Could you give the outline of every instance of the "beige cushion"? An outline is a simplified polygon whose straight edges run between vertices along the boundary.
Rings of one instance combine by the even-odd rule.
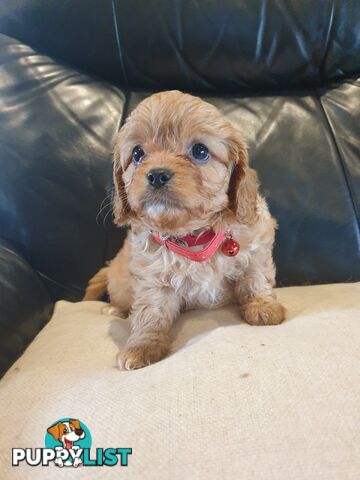
[[[159,363],[138,371],[122,372],[115,368],[116,343],[123,345],[129,333],[128,322],[101,314],[102,302],[69,303],[62,301],[57,304],[53,318],[0,383],[0,480],[76,479],[217,480],[228,479],[263,480],[343,480],[360,478],[360,283],[278,289],[278,297],[288,309],[288,320],[279,327],[252,327],[239,321],[236,310],[231,307],[215,311],[191,311],[181,317],[174,330],[173,354]],[[133,447],[128,467],[84,467],[74,468],[11,466],[11,447],[43,447],[46,428],[60,417],[78,418],[88,426],[93,438],[93,447]]]

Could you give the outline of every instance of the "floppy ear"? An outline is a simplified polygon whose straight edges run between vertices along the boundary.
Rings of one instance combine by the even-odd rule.
[[[74,419],[70,419],[69,422],[69,423],[75,427],[75,429],[79,429],[81,428],[79,420]]]
[[[249,167],[248,155],[246,147],[239,135],[236,133],[232,139],[230,149],[230,155],[232,162],[232,171],[229,183],[228,193],[229,203],[229,207],[239,223],[251,225],[255,223],[258,217],[257,212],[258,181],[256,172]]]
[[[47,431],[49,433],[57,440],[60,440],[61,436],[61,428],[62,424],[63,423],[59,422],[58,423],[48,428]]]
[[[128,203],[124,182],[122,177],[123,171],[120,160],[121,148],[122,136],[120,132],[117,139],[114,151],[113,160],[114,169],[113,170],[113,176],[115,188],[115,194],[113,202],[113,208],[115,223],[119,225],[124,225],[128,223],[129,219],[130,207]]]

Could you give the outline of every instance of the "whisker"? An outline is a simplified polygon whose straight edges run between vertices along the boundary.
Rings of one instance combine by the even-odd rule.
[[[110,205],[112,204],[112,200],[109,201],[109,202],[101,206],[100,211],[99,209],[98,215],[102,213],[101,212],[105,209]]]
[[[112,206],[114,194],[115,192],[115,190],[113,186],[110,191],[102,201],[98,212],[96,216],[96,222],[99,226],[99,217],[111,206]],[[109,212],[107,212],[106,215],[107,216]]]
[[[103,220],[103,225],[105,226],[107,218],[108,217],[111,212],[112,214],[112,209],[113,208],[109,209],[105,216]]]
[[[102,209],[102,212],[97,215],[96,220],[97,225],[100,225],[99,216],[102,215],[103,219],[102,223],[104,226],[104,219],[108,214],[108,213],[112,211],[112,208],[110,203],[106,208],[108,209],[107,212],[105,208]]]

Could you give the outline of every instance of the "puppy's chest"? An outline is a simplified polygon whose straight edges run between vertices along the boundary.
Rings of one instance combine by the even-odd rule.
[[[233,283],[241,274],[241,267],[239,259],[225,257],[222,253],[216,254],[209,262],[196,262],[185,259],[176,255],[171,252],[166,252],[162,257],[157,274],[159,279],[164,286],[173,288],[176,294],[180,300],[184,309],[199,307],[210,308],[225,304],[231,301],[233,296]]]

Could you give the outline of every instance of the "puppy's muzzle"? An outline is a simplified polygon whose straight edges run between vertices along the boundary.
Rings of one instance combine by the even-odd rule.
[[[75,431],[76,435],[80,436],[79,437],[84,433],[82,429],[80,428],[81,429],[76,429]]]
[[[151,169],[147,174],[147,178],[149,183],[152,187],[156,189],[160,189],[161,188],[167,184],[174,174],[174,173],[169,170],[165,169]]]

